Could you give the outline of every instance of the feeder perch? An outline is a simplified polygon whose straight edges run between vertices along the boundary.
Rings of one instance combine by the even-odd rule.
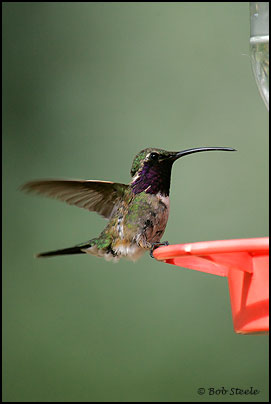
[[[268,333],[269,327],[269,237],[261,238],[226,240],[210,241],[164,246],[158,248],[154,250],[153,255],[157,260],[167,263],[228,278],[229,291],[231,303],[233,323],[235,332],[243,334],[256,333]]]

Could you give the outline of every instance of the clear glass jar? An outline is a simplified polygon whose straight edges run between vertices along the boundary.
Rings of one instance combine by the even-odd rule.
[[[252,64],[252,67],[258,88],[268,110],[269,110],[269,2],[250,2],[250,48]]]

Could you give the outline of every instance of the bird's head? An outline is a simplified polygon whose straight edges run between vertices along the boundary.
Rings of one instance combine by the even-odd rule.
[[[173,163],[178,159],[189,154],[206,151],[235,151],[235,149],[226,147],[200,147],[198,148],[192,148],[177,152],[166,151],[166,150],[155,148],[147,148],[139,152],[135,157],[132,164],[131,171],[132,180],[131,184],[134,193],[145,192],[153,194],[161,193],[166,196],[169,194],[171,171]]]

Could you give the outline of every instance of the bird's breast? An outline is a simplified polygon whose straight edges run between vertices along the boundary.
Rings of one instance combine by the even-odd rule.
[[[159,194],[156,196],[156,200],[153,204],[153,210],[147,223],[148,225],[145,230],[146,239],[151,243],[155,242],[159,242],[164,233],[167,223],[169,215],[169,211],[170,205],[169,197]]]
[[[169,214],[170,203],[169,196],[166,196],[159,194],[158,193],[157,197],[160,203],[163,203],[161,204],[165,205],[166,208]]]

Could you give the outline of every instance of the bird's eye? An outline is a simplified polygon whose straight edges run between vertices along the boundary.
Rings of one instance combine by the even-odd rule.
[[[151,161],[152,160],[157,160],[159,156],[158,153],[152,152],[149,157]]]

